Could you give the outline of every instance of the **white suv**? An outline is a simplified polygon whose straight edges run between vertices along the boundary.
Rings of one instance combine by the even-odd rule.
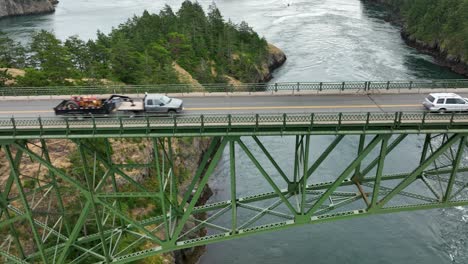
[[[424,99],[423,106],[430,111],[442,113],[450,111],[458,112],[463,111],[468,111],[468,102],[467,98],[464,98],[454,93],[431,93]]]

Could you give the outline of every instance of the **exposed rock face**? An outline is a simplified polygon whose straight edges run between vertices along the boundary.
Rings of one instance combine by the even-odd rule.
[[[25,15],[47,13],[54,12],[55,9],[51,1],[47,0],[0,0],[0,18],[8,16],[12,16]]]
[[[401,27],[401,34],[402,38],[409,46],[413,47],[422,52],[433,56],[438,64],[449,68],[456,73],[468,76],[468,61],[465,61],[458,55],[449,54],[446,49],[442,48],[441,40],[435,39],[430,43],[421,40],[412,35],[407,29],[408,25],[401,13],[398,9],[398,5],[396,5],[394,0],[362,0],[363,2],[376,3],[385,6],[390,12],[390,16],[386,20],[397,25]]]
[[[264,83],[270,81],[273,77],[272,72],[276,69],[283,65],[287,58],[284,52],[272,44],[268,44],[268,54],[266,59],[264,63],[256,67],[254,83]],[[181,83],[186,83],[192,85],[198,89],[203,90],[203,86],[196,80],[185,70],[176,63],[174,62],[172,66],[177,73]],[[231,76],[225,75],[224,77],[227,79],[228,83],[234,86],[242,86],[242,82],[235,78]],[[240,59],[239,55],[233,54],[233,59],[236,60]],[[216,71],[212,70],[213,75],[216,75]]]
[[[205,253],[206,249],[206,245],[203,246],[200,246],[179,250],[173,252],[174,256],[174,264],[197,264],[201,256]],[[213,194],[213,192],[208,185],[206,185],[200,198],[197,204],[199,206],[206,204],[209,199]],[[207,229],[203,228],[197,232],[199,237],[207,236]],[[207,220],[207,213],[202,213],[196,217],[201,220]],[[195,224],[191,223],[186,225],[184,232],[191,229],[195,227]],[[193,234],[191,238],[195,238],[198,236],[195,234]]]
[[[206,138],[194,138],[190,146],[183,147],[184,150],[188,150],[193,153],[186,153],[191,157],[197,157],[198,159],[193,159],[188,163],[181,164],[178,166],[184,166],[194,172],[202,160],[203,156],[207,150],[211,140]],[[202,256],[206,249],[206,246],[198,246],[196,247],[179,250],[173,252],[174,260],[174,264],[193,264],[198,263],[199,258]],[[208,185],[205,185],[201,196],[196,204],[198,206],[205,205],[209,199],[213,194],[213,192]],[[207,230],[204,227],[197,232],[188,237],[193,238],[202,237],[207,234]],[[195,223],[187,223],[184,228],[184,232],[189,230],[195,227]],[[199,220],[207,220],[207,213],[201,213],[196,216]],[[192,177],[188,178],[191,179]]]
[[[435,41],[431,44],[422,41],[409,34],[404,27],[401,31],[401,36],[409,46],[413,47],[424,53],[432,55],[436,60],[438,64],[449,68],[456,73],[468,76],[468,62],[463,61],[460,57],[449,54],[443,49],[441,47],[439,41]]]
[[[271,44],[268,44],[268,50],[269,52],[266,63],[262,65],[262,69],[259,69],[258,81],[257,79],[256,82],[258,83],[267,82],[271,80],[273,77],[272,72],[276,69],[283,65],[287,58],[284,52],[275,46]]]
[[[203,90],[203,86],[195,79],[193,78],[191,74],[184,69],[178,64],[175,62],[173,62],[172,66],[175,71],[176,71],[179,81],[182,83],[190,84],[191,85],[197,89]]]

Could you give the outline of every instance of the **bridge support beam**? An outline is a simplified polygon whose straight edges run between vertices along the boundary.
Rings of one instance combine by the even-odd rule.
[[[467,135],[462,133],[416,135],[381,133],[374,133],[372,139],[362,135],[331,134],[334,138],[302,134],[283,137],[281,142],[286,142],[278,152],[273,137],[241,136],[232,131],[232,135],[212,137],[200,158],[198,168],[192,172],[188,180],[182,181],[180,166],[184,151],[180,144],[185,140],[175,137],[150,137],[129,140],[115,139],[63,139],[67,144],[67,152],[55,142],[44,138],[27,141],[3,141],[0,150],[0,164],[6,168],[0,188],[0,236],[7,238],[0,242],[0,260],[15,263],[67,263],[74,262],[127,263],[166,252],[309,224],[313,224],[378,214],[468,205],[462,194],[468,193],[468,180],[460,175],[468,172],[462,161],[467,155]],[[413,167],[407,171],[392,175],[388,161],[414,145]],[[226,183],[225,201],[205,201],[204,191],[210,180]],[[122,144],[134,147],[143,153],[141,160],[123,154]],[[68,167],[61,166],[58,160],[59,155],[73,158],[74,164]],[[333,160],[331,153],[354,153],[347,159]],[[416,144],[406,144],[407,140],[425,142],[421,149]],[[291,165],[283,161],[288,152],[290,156]],[[24,230],[28,230],[33,239],[25,238]],[[261,185],[256,184],[259,178],[265,182]],[[323,148],[316,145],[328,142]],[[63,150],[58,156],[57,149]]]

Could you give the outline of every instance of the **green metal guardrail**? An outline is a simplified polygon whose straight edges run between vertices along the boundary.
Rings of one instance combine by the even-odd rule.
[[[50,137],[54,138],[73,137],[101,137],[125,135],[142,136],[154,135],[175,136],[228,135],[281,135],[289,133],[326,134],[387,133],[417,133],[429,129],[446,132],[450,130],[461,132],[468,132],[468,115],[456,113],[444,115],[424,112],[412,113],[399,112],[393,113],[322,113],[300,114],[264,114],[184,115],[169,117],[154,116],[148,115],[137,117],[122,116],[114,117],[100,117],[94,116],[78,119],[71,117],[23,118],[6,118],[0,119],[0,139],[8,139]]]
[[[360,81],[338,82],[295,82],[248,84],[235,85],[227,84],[203,84],[199,86],[184,84],[133,85],[86,86],[65,86],[43,87],[0,87],[0,96],[29,96],[52,95],[102,94],[140,94],[145,92],[154,93],[177,93],[222,92],[230,93],[241,92],[266,92],[291,91],[292,93],[303,91],[315,91],[319,92],[328,91],[344,91],[351,90],[370,91],[405,89],[428,89],[459,88],[468,88],[468,79],[451,79],[449,80],[425,80],[403,81]]]

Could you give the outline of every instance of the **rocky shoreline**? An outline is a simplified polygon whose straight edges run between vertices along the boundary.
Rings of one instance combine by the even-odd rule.
[[[287,58],[284,52],[277,47],[272,44],[268,44],[268,52],[267,61],[263,66],[262,64],[262,68],[258,77],[258,83],[261,83],[270,81],[273,77],[272,72],[283,65],[287,59]]]
[[[261,65],[257,65],[255,71],[255,76],[254,83],[265,83],[273,79],[273,71],[277,69],[283,65],[287,59],[285,53],[280,49],[274,45],[268,42],[268,53],[266,56],[265,60]],[[172,66],[179,76],[179,80],[181,83],[188,84],[200,89],[203,89],[203,85],[193,78],[193,76],[179,65],[175,61]],[[228,83],[234,86],[241,86],[244,84],[242,82],[232,76],[224,75],[224,76],[228,81]]]
[[[171,253],[172,257],[170,262],[176,264],[196,264],[199,260],[206,250],[206,246],[196,246],[198,247],[188,248],[184,249],[175,251]],[[193,171],[195,171],[202,161],[204,155],[208,148],[211,143],[211,139],[206,138],[204,139],[197,139],[193,140],[192,145],[186,148],[193,152],[193,157],[196,157],[198,153],[198,160],[195,162],[190,162],[189,164],[185,164]],[[200,197],[195,206],[202,206],[206,204],[213,194],[213,192],[208,184],[206,184]],[[208,231],[204,228],[202,228],[194,234],[192,238],[202,237],[206,235]],[[206,212],[204,213],[199,213],[196,217],[201,220],[206,220],[208,215]],[[183,228],[189,230],[195,226],[188,224]]]
[[[364,2],[371,3],[377,5],[383,6],[387,9],[388,15],[384,20],[400,27],[400,34],[402,38],[408,46],[412,47],[423,53],[430,55],[435,59],[436,63],[440,65],[451,69],[452,71],[462,75],[468,76],[468,62],[462,61],[459,57],[449,54],[440,47],[440,43],[436,40],[432,43],[427,43],[416,38],[410,34],[407,30],[407,24],[402,16],[388,0],[361,0]]]
[[[196,246],[198,247],[189,248],[180,250],[173,252],[174,256],[174,264],[196,264],[205,252],[206,250],[206,246]],[[204,189],[200,198],[196,206],[201,206],[206,204],[209,199],[213,194],[213,192],[207,183]],[[199,237],[205,236],[207,232],[206,228],[201,228],[198,232]],[[199,217],[200,220],[206,220],[207,216],[207,213],[203,213]]]
[[[452,71],[462,75],[468,76],[468,62],[464,62],[459,58],[455,56],[451,55],[444,51],[440,49],[440,45],[436,42],[432,44],[432,45],[419,40],[410,35],[403,26],[401,32],[401,36],[407,45],[417,49],[419,51],[430,55],[434,57],[437,63],[442,66],[450,68]]]
[[[0,18],[15,16],[31,15],[40,14],[53,13],[55,10],[55,5],[59,2],[56,0],[0,0]]]

